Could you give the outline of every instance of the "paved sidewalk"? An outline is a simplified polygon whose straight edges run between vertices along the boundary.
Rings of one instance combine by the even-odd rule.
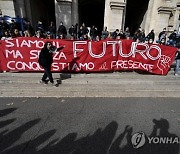
[[[42,73],[0,73],[0,97],[180,97],[180,76],[176,77],[173,75],[173,71],[170,71],[168,75],[164,76],[144,74],[139,74],[135,72],[125,72],[103,73],[81,74],[61,74],[62,82],[58,87],[54,87],[50,85],[44,85],[39,83],[40,78],[41,80]],[[57,80],[59,79],[60,75],[59,73],[53,73],[53,77]]]

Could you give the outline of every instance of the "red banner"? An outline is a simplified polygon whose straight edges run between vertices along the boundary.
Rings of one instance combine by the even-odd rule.
[[[55,39],[51,40],[57,48],[63,45],[65,45],[64,49],[58,52],[54,53],[53,60],[52,70],[56,72],[64,71],[69,72],[102,72],[106,71],[129,70],[142,70],[150,72],[155,74],[166,75],[174,59],[177,49],[177,48],[152,44],[138,43],[131,40],[105,40],[97,42],[91,41],[79,41],[61,40]],[[0,70],[5,71],[42,71],[43,69],[39,66],[38,61],[38,57],[40,52],[44,45],[47,40],[40,39],[34,38],[25,38],[23,37],[10,40],[0,41]]]

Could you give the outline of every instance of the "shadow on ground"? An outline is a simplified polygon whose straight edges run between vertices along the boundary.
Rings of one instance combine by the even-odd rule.
[[[49,139],[55,134],[57,130],[50,130],[38,136],[33,137],[28,141],[19,145],[13,147],[12,145],[21,138],[24,133],[32,128],[39,123],[41,119],[35,119],[25,123],[12,131],[5,130],[7,131],[0,132],[0,153],[5,154],[34,154],[38,153],[47,154],[107,154],[105,153],[114,154],[179,154],[179,144],[175,143],[173,144],[169,143],[165,144],[157,144],[153,143],[149,144],[147,141],[147,135],[146,138],[146,142],[143,146],[143,138],[142,136],[135,138],[135,139],[132,146],[133,127],[127,125],[124,129],[122,133],[115,137],[117,135],[118,123],[113,121],[107,125],[104,129],[101,128],[97,129],[91,136],[90,134],[81,138],[77,138],[78,134],[76,132],[70,133],[61,140],[58,138],[50,142]],[[170,129],[169,122],[165,119],[161,119],[159,120],[153,119],[152,122],[154,126],[151,135],[148,137],[162,137],[177,138],[177,135],[169,132],[169,127]],[[18,109],[16,108],[8,108],[10,109],[0,110],[0,117],[3,117],[7,116]],[[10,119],[6,121],[0,121],[0,128],[6,127],[17,120],[15,119]],[[45,142],[48,143],[47,145],[38,151],[38,147]],[[122,145],[125,141],[126,145]],[[137,148],[140,144],[142,146]]]

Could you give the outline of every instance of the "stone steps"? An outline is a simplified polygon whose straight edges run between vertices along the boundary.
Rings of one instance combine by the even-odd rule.
[[[62,83],[57,87],[53,87],[49,85],[45,85],[38,83],[43,73],[0,73],[0,97],[179,97],[180,93],[180,77],[175,77],[172,71],[170,71],[167,76],[137,74],[136,72],[127,72],[103,73],[81,74],[61,74],[62,79]],[[60,75],[59,73],[53,73],[53,77],[57,80],[59,79]]]

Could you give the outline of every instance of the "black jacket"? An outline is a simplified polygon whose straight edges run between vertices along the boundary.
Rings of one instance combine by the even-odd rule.
[[[75,28],[71,27],[69,30],[69,34],[72,36],[74,36],[76,33]]]
[[[180,58],[180,51],[177,51],[176,61],[177,60],[179,60]]]
[[[40,65],[44,67],[50,67],[53,62],[53,57],[52,53],[48,52],[50,51],[46,49],[44,48],[43,48],[40,53],[38,62],[39,62]]]
[[[59,35],[64,34],[62,35],[67,35],[67,31],[65,26],[64,25],[60,25],[58,29],[58,33]]]
[[[155,33],[151,31],[147,36],[148,40],[151,39],[154,41],[155,37]]]

